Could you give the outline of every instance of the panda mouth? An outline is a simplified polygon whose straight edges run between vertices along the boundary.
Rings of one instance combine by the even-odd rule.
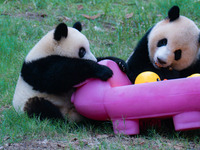
[[[155,64],[158,68],[162,68],[162,65],[156,62],[155,61]]]
[[[172,66],[171,65],[166,67],[164,67],[160,64],[156,62],[155,61],[155,65],[159,68],[165,68],[171,71],[173,70]]]

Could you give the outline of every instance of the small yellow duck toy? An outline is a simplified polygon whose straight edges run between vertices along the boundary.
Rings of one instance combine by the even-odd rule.
[[[200,77],[200,74],[198,73],[194,73],[196,74],[193,74],[187,77],[187,78],[192,77]]]
[[[135,82],[135,84],[139,84],[144,83],[154,82],[161,81],[160,77],[155,73],[150,71],[146,71],[141,73],[136,77]]]

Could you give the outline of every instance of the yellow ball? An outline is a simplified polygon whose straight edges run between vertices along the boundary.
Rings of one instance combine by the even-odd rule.
[[[141,73],[136,77],[135,82],[135,84],[145,83],[152,82],[161,81],[160,77],[155,73],[150,71],[146,71]]]
[[[194,73],[196,74],[193,74],[189,76],[188,75],[188,79],[190,77],[199,77],[200,75],[199,73]]]

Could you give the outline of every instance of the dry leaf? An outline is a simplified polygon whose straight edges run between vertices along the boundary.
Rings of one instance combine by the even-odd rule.
[[[77,5],[78,10],[79,10],[83,9],[83,5]]]
[[[81,14],[82,16],[88,19],[92,19],[93,20],[101,16],[101,14],[93,15],[95,16],[90,16],[85,14]]]
[[[64,20],[64,22],[67,21],[72,21],[70,20],[72,19],[65,16],[60,16],[59,15],[58,20],[63,22]]]
[[[126,18],[128,19],[132,17],[133,15],[133,13],[129,13],[131,14],[126,14]]]
[[[63,19],[66,21],[70,21],[71,19],[67,17],[64,16]]]
[[[25,16],[30,17],[34,17],[32,18],[36,17],[34,18],[39,17],[43,18],[47,17],[47,14],[42,14],[29,12],[27,12],[26,11]]]

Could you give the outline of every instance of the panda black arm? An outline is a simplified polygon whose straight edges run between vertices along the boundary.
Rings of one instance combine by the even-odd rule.
[[[127,74],[132,83],[134,83],[135,79],[139,73],[146,71],[152,70],[153,72],[154,68],[151,62],[150,61],[148,51],[148,36],[151,31],[153,27],[151,28],[150,28],[140,40],[137,45],[130,57],[128,58],[127,63],[129,70],[129,72]]]
[[[113,73],[112,72],[108,67],[101,65],[93,61],[89,60],[73,58],[69,58],[60,56],[47,56],[49,57],[42,58],[28,63],[24,62],[21,72],[21,75],[26,82],[32,86],[36,90],[53,94],[58,94],[67,92],[70,89],[75,85],[76,85],[84,81],[89,78],[99,78],[102,80],[106,80],[111,77]]]
[[[108,57],[97,57],[97,60],[98,62],[102,60],[108,59],[113,61],[116,62],[121,70],[122,71],[126,73],[128,72],[128,67],[125,61],[119,58],[110,56],[106,56]]]

